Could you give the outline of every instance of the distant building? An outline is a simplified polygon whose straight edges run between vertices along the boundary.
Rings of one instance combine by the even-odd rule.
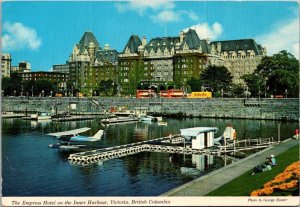
[[[139,82],[143,80],[145,76],[150,74],[150,77],[152,72],[152,71],[147,68],[144,68],[142,49],[140,46],[144,47],[145,46],[145,42],[142,43],[140,39],[137,35],[131,35],[131,36],[128,41],[122,52],[119,54],[118,59],[118,64],[119,68],[118,73],[118,84],[119,82],[121,88],[121,92],[124,94],[135,94],[136,88]]]
[[[266,49],[260,45],[256,43],[254,39],[242,39],[240,40],[235,40],[219,41],[211,42],[211,54],[219,56],[223,60],[223,64],[229,71],[233,77],[233,82],[243,84],[242,76],[248,74],[252,74],[257,67],[260,63],[263,56],[266,56]]]
[[[66,64],[59,64],[53,65],[53,72],[57,72],[62,73],[69,74],[69,69],[70,69],[68,61]]]
[[[53,72],[37,71],[39,72],[28,72],[18,73],[22,79],[22,81],[31,81],[42,80],[46,80],[50,81],[55,84],[57,84],[58,88],[65,88],[68,78],[67,74],[63,73]]]
[[[182,88],[186,88],[186,82],[190,80],[193,77],[199,78],[200,73],[207,64],[210,56],[210,47],[206,40],[200,40],[195,30],[190,29],[189,31],[185,33],[181,32],[178,37],[159,37],[151,39],[147,44],[145,36],[141,42],[139,37],[133,34],[128,41],[123,51],[119,56],[119,82],[122,87],[122,92],[125,94],[129,94],[134,92],[137,85],[142,81],[154,81],[175,82],[176,86]]]
[[[85,32],[79,43],[75,45],[72,53],[69,59],[69,75],[71,84],[77,89],[86,94],[94,94],[95,92],[99,93],[98,88],[100,82],[106,80],[111,80],[116,82],[117,78],[118,54],[116,50],[110,48],[109,44],[105,44],[104,49],[101,48],[99,43],[92,32]]]
[[[122,52],[118,53],[115,49],[111,49],[107,43],[103,49],[92,32],[85,32],[80,41],[75,45],[67,63],[53,66],[53,71],[60,72],[69,71],[69,80],[74,88],[86,94],[94,94],[99,88],[99,84],[103,81],[112,80],[118,87],[122,94],[135,94],[137,87],[145,89],[145,87],[154,86],[167,89],[167,85],[186,91],[188,87],[187,82],[193,78],[200,78],[202,71],[210,65],[221,66],[225,66],[233,76],[233,82],[244,84],[242,80],[243,75],[252,73],[266,54],[266,49],[251,39],[220,41],[209,42],[207,39],[200,39],[195,30],[191,29],[185,32],[180,32],[179,36],[171,37],[157,37],[152,39],[147,43],[146,37],[141,38],[136,35],[131,35]]]
[[[25,61],[20,61],[18,65],[19,66],[13,66],[11,72],[13,73],[17,73],[30,72],[31,70],[31,64],[29,62]]]
[[[2,53],[1,60],[1,71],[2,77],[10,77],[11,69],[12,65],[11,67],[11,60],[12,62],[11,55],[11,54],[6,53]]]
[[[69,79],[71,83],[75,88],[76,89],[81,90],[83,89],[85,85],[85,81],[86,69],[94,63],[96,55],[96,51],[100,50],[101,49],[100,45],[92,32],[85,32],[80,41],[74,47],[72,53],[69,58]]]
[[[98,90],[98,87],[101,82],[101,81],[105,81],[110,80],[115,81],[115,84],[117,84],[116,80],[117,80],[118,55],[118,51],[109,48],[111,47],[107,44],[106,43],[103,50],[98,50],[96,53],[95,61],[93,64],[86,68],[85,75],[85,90],[90,94],[97,92],[97,93],[101,93],[102,92]]]
[[[180,36],[180,41],[177,43],[174,58],[174,74],[173,78],[176,85],[186,90],[186,86],[187,81],[191,80],[192,77],[199,79],[200,74],[207,65],[210,52],[210,49],[208,43],[205,39],[200,40],[195,30],[190,29],[185,33],[181,32],[179,38]]]

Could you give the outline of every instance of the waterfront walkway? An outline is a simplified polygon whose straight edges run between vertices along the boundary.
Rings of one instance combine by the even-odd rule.
[[[185,184],[163,194],[160,196],[204,196],[216,189],[220,187],[230,181],[238,177],[246,172],[250,171],[256,166],[264,162],[266,158],[273,154],[276,156],[281,153],[285,151],[298,144],[298,140],[289,139],[259,152],[249,156],[244,159],[238,161],[227,166],[212,172],[199,178]]]

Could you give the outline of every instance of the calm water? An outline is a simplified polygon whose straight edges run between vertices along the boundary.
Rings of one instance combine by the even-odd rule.
[[[158,126],[157,124],[137,123],[110,126],[106,128],[102,127],[98,121],[84,121],[61,123],[27,121],[19,119],[3,119],[2,124],[2,158],[3,196],[10,196],[156,196],[182,184],[223,166],[225,162],[219,157],[196,155],[175,155],[164,153],[142,153],[117,159],[101,162],[87,166],[71,165],[67,159],[69,153],[62,153],[55,149],[48,148],[49,144],[57,143],[55,139],[44,134],[83,127],[89,127],[93,129],[86,135],[92,135],[100,129],[105,129],[104,138],[94,147],[105,146],[112,146],[150,139],[179,133],[179,129],[184,128],[200,126],[218,127],[220,130],[216,136],[222,133],[228,123],[236,127],[238,139],[265,137],[277,137],[277,130],[278,122],[270,121],[238,120],[206,119],[191,119],[181,120],[167,119],[168,126]],[[280,123],[282,140],[291,136],[298,123]]]

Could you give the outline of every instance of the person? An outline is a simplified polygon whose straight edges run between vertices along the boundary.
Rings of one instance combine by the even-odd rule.
[[[255,167],[252,171],[251,175],[254,175],[258,173],[267,171],[272,169],[272,163],[270,159],[268,158],[266,158],[266,162],[262,164]]]
[[[298,140],[299,138],[299,129],[297,127],[294,134],[294,138]]]
[[[271,160],[272,166],[273,166],[277,165],[275,156],[272,154],[271,156]]]

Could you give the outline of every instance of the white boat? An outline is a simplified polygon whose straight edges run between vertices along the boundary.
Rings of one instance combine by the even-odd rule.
[[[31,119],[36,120],[48,120],[52,118],[52,114],[47,112],[38,112],[37,114],[33,114],[31,115]]]
[[[159,125],[157,126],[167,126],[168,124],[168,123],[163,121],[159,121],[157,124]]]
[[[140,121],[146,121],[149,122],[156,121],[158,120],[154,117],[149,115],[142,115],[138,118],[140,118]]]
[[[134,122],[138,121],[138,118],[133,116],[128,116],[130,117],[115,117],[101,120],[100,123],[107,124],[115,124],[119,123]]]

